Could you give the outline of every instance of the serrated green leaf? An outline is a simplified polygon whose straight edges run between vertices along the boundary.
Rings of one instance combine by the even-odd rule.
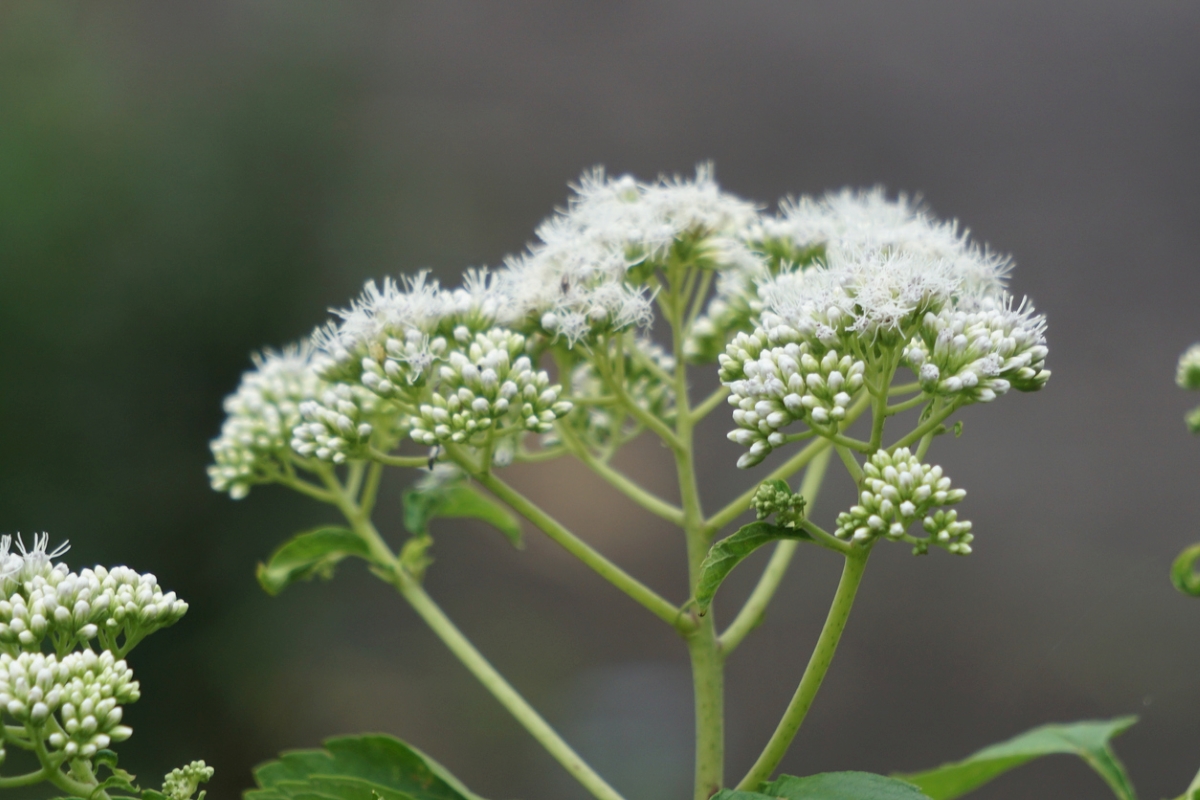
[[[410,489],[403,494],[404,524],[409,533],[419,536],[427,536],[429,523],[436,518],[474,518],[488,523],[500,530],[516,548],[523,548],[523,541],[520,523],[507,509],[486,497],[464,482],[456,481],[450,483],[427,487]]]
[[[1173,563],[1171,571],[1171,581],[1180,592],[1193,596],[1200,596],[1200,575],[1195,572],[1197,563],[1200,559],[1200,545],[1194,545],[1184,550]]]
[[[730,536],[714,543],[701,567],[694,598],[702,614],[707,611],[718,588],[731,571],[745,558],[761,546],[771,542],[786,539],[798,539],[811,540],[811,536],[800,529],[785,528],[765,522],[754,522],[744,526]]]
[[[902,780],[866,772],[848,771],[825,773],[805,777],[783,776],[760,789],[769,797],[789,800],[929,800],[918,787]]]
[[[374,799],[361,793],[365,790],[373,790],[384,800],[481,800],[455,779],[437,762],[396,738],[380,734],[331,738],[324,743],[326,749],[286,752],[279,759],[258,767],[254,774],[258,787],[245,793],[244,800],[300,800],[301,793],[326,796],[335,790],[345,792],[333,796],[338,800]]]
[[[325,527],[298,534],[278,548],[265,564],[260,563],[256,572],[259,583],[268,594],[275,595],[297,580],[309,580],[315,576],[327,579],[331,577],[335,566],[346,557],[355,556],[370,560],[370,553],[366,542],[354,532],[344,528]]]
[[[1124,717],[1108,721],[1088,721],[1071,724],[1041,726],[1007,741],[986,748],[961,761],[950,763],[926,772],[896,776],[918,786],[933,800],[952,800],[1035,758],[1055,754],[1073,754],[1079,756],[1099,774],[1118,798],[1125,800],[1135,800],[1136,795],[1123,766],[1111,748],[1110,740],[1136,723],[1136,717]]]

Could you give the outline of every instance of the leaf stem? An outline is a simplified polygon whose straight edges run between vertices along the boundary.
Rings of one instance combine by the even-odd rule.
[[[719,643],[722,653],[728,656],[752,630],[759,626],[765,618],[766,609],[781,583],[800,541],[792,539],[779,542],[752,593],[731,623],[719,637]],[[814,505],[832,453],[827,449],[820,453],[810,462],[799,491],[806,501],[806,513],[810,513]]]
[[[397,563],[392,568],[393,585],[433,631],[472,674],[538,742],[555,759],[585,788],[598,800],[622,800],[621,795],[593,770],[557,733],[541,716],[502,676],[459,630],[415,579]]]
[[[854,457],[847,448],[840,446],[836,446],[835,448],[839,456],[856,484],[861,483],[863,476],[863,470]]]
[[[695,407],[692,411],[692,416],[693,422],[698,422],[703,419],[725,400],[729,393],[729,387],[722,385]]]
[[[919,440],[927,434],[931,433],[953,413],[958,409],[959,403],[955,401],[948,404],[940,410],[934,412],[931,418],[887,448],[890,453],[901,447],[906,447]]]
[[[642,488],[629,478],[593,456],[575,434],[567,425],[560,422],[557,426],[559,435],[570,450],[577,458],[607,482],[646,510],[678,526],[683,525],[683,513],[682,509],[662,499]]]
[[[775,771],[788,749],[810,708],[832,661],[852,608],[857,590],[861,582],[870,550],[856,548],[846,557],[842,575],[831,607],[815,648],[798,687],[774,733],[754,765],[736,787],[741,790],[755,791]]]
[[[368,447],[368,455],[372,460],[388,466],[414,468],[428,467],[429,458],[425,456],[395,456],[384,453],[372,447]]]
[[[684,632],[690,627],[678,608],[617,566],[508,484],[494,475],[475,472],[473,476],[482,485],[543,531],[552,539],[602,577],[669,624]],[[455,451],[449,450],[454,457]]]

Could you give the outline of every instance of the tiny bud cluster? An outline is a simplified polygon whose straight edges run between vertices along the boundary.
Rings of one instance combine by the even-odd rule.
[[[958,522],[956,511],[938,508],[955,504],[965,498],[965,490],[951,488],[950,478],[944,476],[941,467],[923,464],[904,447],[891,454],[881,449],[863,466],[864,478],[859,504],[838,516],[835,535],[846,540],[865,542],[881,536],[913,542],[915,552],[924,553],[931,543],[953,553],[964,555],[971,553],[971,522]],[[914,521],[921,517],[929,538],[915,539],[906,533]]]
[[[253,484],[269,480],[272,471],[286,455],[294,426],[300,422],[300,406],[323,393],[325,385],[312,366],[312,346],[304,344],[285,349],[281,352],[266,351],[253,357],[255,369],[244,374],[238,390],[225,400],[226,420],[219,435],[210,446],[215,461],[207,470],[212,486],[218,492],[228,492],[235,500],[245,497]]]
[[[1181,388],[1192,390],[1200,390],[1200,342],[1189,348],[1180,358],[1177,370],[1176,381]],[[1200,406],[1191,411],[1185,416],[1185,420],[1190,430],[1194,433],[1200,433]]]
[[[863,386],[864,362],[819,341],[791,341],[776,347],[766,347],[773,335],[760,330],[752,334],[740,333],[735,337],[719,360],[721,381],[730,388],[729,403],[734,407],[733,418],[737,427],[727,437],[749,449],[737,462],[742,469],[754,466],[785,441],[782,431],[796,421],[802,421],[811,428],[833,434],[845,418],[854,393]]]
[[[413,420],[411,434],[413,440],[432,446],[445,442],[483,444],[488,436],[500,430],[515,428],[542,433],[551,430],[554,421],[570,412],[572,404],[559,400],[561,386],[551,385],[546,371],[535,370],[529,357],[524,355],[525,339],[522,335],[500,328],[477,334],[465,349],[452,351],[444,365],[439,368],[438,382],[428,402],[421,405]]]
[[[972,311],[954,310],[938,315],[928,313],[904,353],[905,362],[917,376],[924,391],[931,395],[956,397],[968,402],[988,402],[1012,388],[1022,391],[1034,391],[1043,387],[1051,374],[1043,366],[1049,349],[1045,346],[1044,317],[1034,314],[1031,304],[1025,303],[1014,309],[1010,303],[984,297],[978,309]]]
[[[38,731],[51,730],[43,739],[52,750],[68,758],[89,758],[112,743],[127,739],[133,731],[120,723],[123,715],[122,706],[140,699],[139,685],[124,660],[117,660],[108,650],[98,655],[89,649],[59,657],[40,653],[0,654],[0,710],[19,725],[28,726]]]
[[[774,513],[779,527],[796,528],[804,516],[806,501],[802,495],[791,491],[785,480],[770,480],[762,483],[756,491],[751,505],[755,509],[757,521],[765,521]]]
[[[301,422],[293,428],[292,448],[298,454],[337,464],[345,463],[348,458],[359,456],[375,429],[372,421],[384,407],[377,396],[360,386],[343,383],[329,384],[319,397],[300,403]]]
[[[198,760],[173,770],[165,776],[162,786],[162,793],[170,800],[190,800],[200,784],[208,782],[214,774],[214,769],[207,766],[203,760]],[[205,792],[201,792],[197,800],[203,800]]]

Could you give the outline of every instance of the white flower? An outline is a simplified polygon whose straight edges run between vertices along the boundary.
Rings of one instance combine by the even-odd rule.
[[[944,476],[941,467],[922,464],[906,447],[890,454],[886,451],[877,451],[863,467],[864,477],[860,503],[838,516],[835,536],[863,543],[881,535],[893,539],[905,539],[908,529],[915,520],[923,516],[923,525],[930,534],[928,539],[907,538],[915,547],[914,552],[924,553],[930,544],[940,546],[952,553],[964,555],[971,553],[970,543],[973,539],[970,522],[958,522],[956,512],[934,509],[958,503],[965,497],[965,490],[951,488],[950,479]]]
[[[650,298],[630,269],[662,265],[672,252],[696,267],[720,269],[748,268],[760,262],[741,237],[758,216],[755,206],[721,191],[713,179],[710,165],[700,166],[693,180],[664,177],[653,183],[638,182],[628,175],[609,179],[600,167],[582,176],[566,209],[542,223],[537,230],[538,241],[523,255],[509,260],[498,282],[516,309],[554,335],[562,335],[570,346],[596,329],[618,330],[649,324],[652,314]]]
[[[373,394],[359,385],[344,383],[332,383],[318,397],[301,403],[299,408],[301,420],[293,429],[291,447],[299,455],[339,464],[345,463],[349,458],[360,457],[376,428],[375,422],[392,410]]]
[[[546,433],[557,418],[570,412],[570,403],[559,401],[561,386],[550,385],[548,373],[534,369],[530,358],[524,354],[525,340],[522,335],[500,328],[477,335],[465,350],[453,350],[438,371],[438,381],[427,403],[422,404],[414,417],[411,435],[414,440],[432,446],[445,442],[483,444],[489,437],[519,429]]]
[[[123,705],[137,701],[140,696],[139,685],[125,661],[115,659],[111,652],[97,654],[89,649],[59,657],[38,653],[0,654],[0,710],[19,724],[52,731],[45,739],[53,754],[60,753],[67,758],[90,758],[113,742],[126,740],[133,732],[128,726],[122,725]]]
[[[207,469],[213,489],[228,492],[235,499],[246,497],[251,485],[267,480],[287,448],[294,426],[300,422],[300,405],[319,396],[325,389],[326,383],[318,377],[312,344],[307,342],[277,351],[267,351],[253,356],[255,369],[244,374],[237,391],[225,400],[226,419],[220,435],[209,444],[215,462]]]
[[[52,560],[62,557],[70,548],[69,541],[64,541],[53,550],[49,550],[49,534],[44,532],[40,534],[34,534],[31,547],[27,549],[20,535],[17,533],[17,544],[24,562],[18,576],[19,580],[24,581],[29,580],[37,576],[43,577],[49,574],[53,568]]]
[[[895,200],[888,199],[882,187],[857,191],[846,188],[815,199],[807,196],[781,201],[779,217],[763,219],[761,233],[764,239],[785,240],[798,250],[823,250],[826,258],[838,251],[859,252],[881,251],[901,253],[938,262],[948,263],[965,290],[991,292],[1001,290],[1012,261],[969,242],[969,231],[959,228],[956,220],[939,221],[916,201],[901,193]]]
[[[1023,391],[1034,391],[1043,387],[1051,375],[1043,366],[1048,350],[1045,344],[1045,317],[1035,313],[1032,304],[1025,301],[1014,307],[1011,297],[1005,295],[999,298],[984,297],[938,314],[928,314],[904,353],[906,362],[918,377],[923,389],[930,395],[957,396],[970,402],[987,402],[1013,388]]]

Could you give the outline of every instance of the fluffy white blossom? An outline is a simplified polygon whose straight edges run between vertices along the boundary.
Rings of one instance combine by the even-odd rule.
[[[944,476],[941,467],[923,464],[905,447],[890,453],[880,450],[863,466],[864,478],[859,504],[838,516],[835,535],[842,539],[865,542],[880,536],[913,541],[917,552],[925,552],[931,543],[954,553],[964,555],[971,553],[970,543],[973,539],[970,522],[958,522],[956,511],[940,508],[958,503],[965,497],[965,490],[951,488],[951,480]],[[913,522],[921,517],[929,538],[916,539],[905,536]]]
[[[610,179],[600,167],[582,176],[566,209],[545,221],[537,230],[538,241],[523,255],[509,260],[499,282],[504,292],[519,312],[538,322],[548,334],[564,337],[570,345],[592,332],[605,329],[616,330],[648,325],[652,317],[651,297],[631,270],[652,269],[675,257],[699,268],[740,269],[758,265],[759,259],[745,243],[742,233],[750,228],[758,215],[755,206],[719,190],[709,165],[700,166],[694,179],[664,178],[654,182],[640,182],[627,175]]]
[[[476,334],[465,350],[454,349],[438,371],[438,382],[427,403],[423,403],[414,417],[411,435],[414,440],[431,446],[446,442],[476,444],[483,444],[489,436],[513,428],[546,433],[557,418],[566,415],[571,409],[570,403],[559,400],[561,386],[551,385],[546,371],[535,370],[529,357],[524,355],[525,339],[519,334],[498,328],[485,333]]]
[[[794,309],[812,302],[818,315],[831,305],[852,316],[856,331],[872,335],[878,328],[892,329],[924,303],[953,301],[962,295],[990,295],[1002,291],[1012,261],[970,242],[967,231],[954,221],[940,221],[903,194],[892,201],[879,187],[864,191],[844,190],[819,197],[784,198],[778,216],[764,217],[748,236],[765,258],[760,265],[723,274],[716,293],[687,343],[688,358],[700,361],[713,359],[729,336],[748,327],[758,313],[774,304]]]
[[[300,405],[321,395],[326,385],[317,375],[313,348],[308,342],[278,352],[269,350],[253,356],[255,369],[245,373],[236,392],[225,399],[224,405],[227,416],[220,435],[209,444],[215,461],[207,470],[214,490],[229,493],[235,500],[245,497],[252,485],[268,480],[289,446],[293,428],[300,422]]]
[[[113,742],[127,739],[133,730],[122,724],[123,705],[137,701],[140,695],[139,687],[125,661],[115,659],[111,652],[96,653],[87,649],[60,657],[27,652],[14,656],[0,653],[0,710],[17,724],[28,725],[39,730],[48,728],[53,731],[44,739],[54,753],[60,753],[69,758],[79,757],[90,758]]]
[[[927,261],[946,262],[965,290],[991,292],[1001,290],[1012,263],[1009,258],[995,254],[970,242],[968,230],[959,228],[957,220],[939,221],[917,202],[902,194],[895,199],[888,198],[881,186],[868,190],[841,189],[818,198],[806,197],[781,200],[779,216],[763,218],[761,239],[787,242],[795,251],[822,251],[825,260],[838,254],[879,251],[904,254]]]

